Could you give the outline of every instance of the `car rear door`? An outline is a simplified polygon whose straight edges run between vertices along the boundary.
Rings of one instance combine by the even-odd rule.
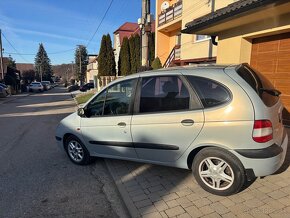
[[[176,75],[156,76],[143,77],[139,83],[134,109],[134,113],[131,124],[131,129],[133,141],[139,159],[161,162],[172,162],[178,159],[192,143],[201,131],[204,123],[204,116],[201,104],[190,88],[187,82],[183,77]]]

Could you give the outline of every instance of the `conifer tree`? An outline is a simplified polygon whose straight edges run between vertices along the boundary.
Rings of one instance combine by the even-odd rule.
[[[116,65],[115,61],[114,52],[112,47],[112,43],[111,38],[109,34],[107,34],[106,39],[106,47],[107,59],[106,57],[107,62],[106,67],[107,67],[107,71],[106,75],[109,76],[115,76],[116,74]]]
[[[40,43],[39,46],[39,48],[35,58],[35,68],[37,76],[40,80],[49,80],[50,82],[53,73],[52,70],[50,60],[44,47],[42,43]]]
[[[124,76],[130,74],[131,70],[130,59],[130,54],[129,41],[127,37],[124,37],[121,48],[120,55],[120,65],[121,63],[120,69],[121,75]]]
[[[106,35],[103,35],[101,42],[101,43],[98,59],[98,75],[101,76],[106,76],[107,74],[107,43]]]
[[[78,80],[83,84],[85,80],[86,73],[88,61],[88,56],[86,47],[84,45],[80,45],[76,48],[75,53],[75,65],[76,65],[75,69],[75,73],[77,80]]]

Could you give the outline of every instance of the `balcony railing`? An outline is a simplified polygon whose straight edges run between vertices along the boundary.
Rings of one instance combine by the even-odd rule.
[[[182,14],[182,2],[181,0],[179,1],[168,8],[158,16],[158,26],[161,26],[181,16]]]
[[[174,61],[180,60],[180,53],[181,47],[180,45],[176,45],[172,50],[169,55],[163,67],[166,68],[170,67],[171,63],[174,63]]]

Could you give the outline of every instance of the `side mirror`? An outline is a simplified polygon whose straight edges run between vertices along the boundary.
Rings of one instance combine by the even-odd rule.
[[[83,108],[78,108],[77,113],[78,116],[83,117],[85,116],[85,109]]]

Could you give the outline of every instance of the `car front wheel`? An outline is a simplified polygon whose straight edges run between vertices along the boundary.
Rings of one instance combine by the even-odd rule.
[[[198,153],[194,159],[192,166],[193,173],[197,182],[202,188],[211,193],[217,195],[226,196],[234,194],[241,190],[245,182],[245,171],[243,166],[239,160],[231,153],[223,149],[210,147],[203,149]]]
[[[88,151],[84,145],[77,137],[73,136],[69,136],[65,141],[65,149],[68,155],[68,156],[73,163],[80,165],[86,165],[91,163],[92,161],[93,160]]]

